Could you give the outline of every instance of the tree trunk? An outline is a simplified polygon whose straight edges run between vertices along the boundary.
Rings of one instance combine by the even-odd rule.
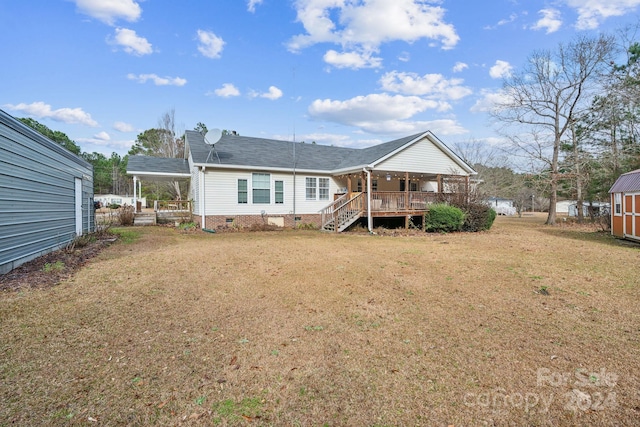
[[[556,221],[557,188],[558,187],[556,179],[554,177],[551,183],[551,188],[549,202],[549,210],[547,219],[545,223],[547,225],[554,225]]]

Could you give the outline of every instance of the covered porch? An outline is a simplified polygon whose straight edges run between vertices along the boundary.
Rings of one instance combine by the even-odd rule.
[[[133,177],[135,218],[133,224],[140,225],[153,224],[160,222],[182,221],[191,217],[192,205],[189,200],[154,200],[153,211],[143,211],[138,206],[137,199],[141,196],[142,181],[161,182],[173,183],[191,178],[187,161],[183,159],[167,158],[152,158],[145,156],[131,156],[127,166],[127,174]]]
[[[322,229],[326,231],[342,232],[360,218],[367,217],[368,229],[372,230],[374,218],[404,218],[405,228],[409,227],[413,217],[423,217],[433,203],[452,200],[458,198],[467,198],[471,184],[469,175],[414,173],[410,172],[362,170],[362,172],[342,175],[335,178],[346,185],[334,194],[334,201],[322,211]],[[424,230],[424,221],[420,220],[421,224]]]

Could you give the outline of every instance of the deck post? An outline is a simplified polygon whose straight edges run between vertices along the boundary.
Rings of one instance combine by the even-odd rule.
[[[409,176],[409,171],[405,172],[405,194],[404,209],[408,209],[410,208],[409,199],[409,191],[410,187]],[[408,220],[407,223],[408,224]],[[408,225],[407,226],[408,229]]]
[[[137,177],[135,174],[133,177],[133,197],[134,213],[137,213]]]

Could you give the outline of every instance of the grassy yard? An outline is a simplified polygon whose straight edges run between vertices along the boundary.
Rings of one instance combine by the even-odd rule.
[[[584,229],[542,226],[544,218],[499,218],[490,232],[471,234],[400,236],[338,235],[307,231],[214,234],[181,232],[166,228],[138,228],[141,237],[112,245],[69,280],[53,288],[0,292],[0,425],[261,425],[368,426],[421,425],[429,426],[512,425],[640,425],[640,246],[614,240],[605,234]]]

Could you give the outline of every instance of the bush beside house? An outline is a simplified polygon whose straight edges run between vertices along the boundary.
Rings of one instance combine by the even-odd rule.
[[[464,223],[464,213],[457,207],[442,203],[430,205],[429,211],[425,215],[425,230],[432,232],[445,232],[460,231]]]

